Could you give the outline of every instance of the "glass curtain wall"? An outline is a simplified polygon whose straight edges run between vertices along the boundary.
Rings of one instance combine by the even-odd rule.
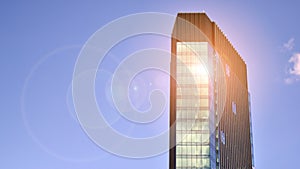
[[[203,168],[205,169],[210,168],[210,120],[209,115],[210,110],[209,89],[210,91],[209,82],[209,77],[207,67],[209,51],[208,51],[208,42],[177,42],[177,48],[176,79],[177,83],[176,100],[176,169],[196,169]]]

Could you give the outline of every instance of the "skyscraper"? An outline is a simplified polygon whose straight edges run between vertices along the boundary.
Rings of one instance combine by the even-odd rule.
[[[172,34],[171,48],[172,52],[171,63],[170,98],[170,169],[194,169],[198,168],[213,169],[252,169],[253,165],[253,156],[250,108],[250,96],[248,90],[246,64],[216,24],[209,19],[205,13],[179,13],[176,19]]]

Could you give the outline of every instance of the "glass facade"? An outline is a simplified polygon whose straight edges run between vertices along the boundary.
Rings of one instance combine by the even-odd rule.
[[[177,57],[176,68],[176,79],[177,83],[176,94],[177,92],[176,101],[176,168],[179,169],[207,168],[211,168],[211,161],[210,157],[211,153],[210,147],[211,143],[210,116],[210,95],[209,75],[206,64],[208,60],[209,51],[207,42],[177,42],[177,49],[176,53]]]
[[[250,127],[250,135],[251,147],[252,163],[252,167],[253,169],[255,168],[254,159],[254,153],[253,138],[252,123],[251,103],[251,97],[250,93],[248,93],[249,111]]]

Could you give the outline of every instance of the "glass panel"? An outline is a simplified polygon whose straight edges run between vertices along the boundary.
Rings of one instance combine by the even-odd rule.
[[[203,63],[208,59],[208,43],[202,42],[177,42],[177,61],[176,65],[177,69],[176,76],[177,83],[176,114],[176,141],[177,145],[176,150],[176,168],[185,169],[209,167],[209,114],[209,90],[208,86],[209,82],[208,74]]]
[[[207,99],[200,99],[200,106],[203,107],[208,107],[209,105],[209,100]]]

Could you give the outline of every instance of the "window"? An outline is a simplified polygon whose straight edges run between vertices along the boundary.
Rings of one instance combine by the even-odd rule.
[[[232,111],[236,116],[237,111],[236,107],[236,103],[234,102],[232,102]]]
[[[226,140],[225,133],[222,131],[220,131],[220,136],[221,142],[225,145],[226,144]]]
[[[226,70],[226,74],[229,78],[230,76],[230,67],[226,64],[225,68]]]

